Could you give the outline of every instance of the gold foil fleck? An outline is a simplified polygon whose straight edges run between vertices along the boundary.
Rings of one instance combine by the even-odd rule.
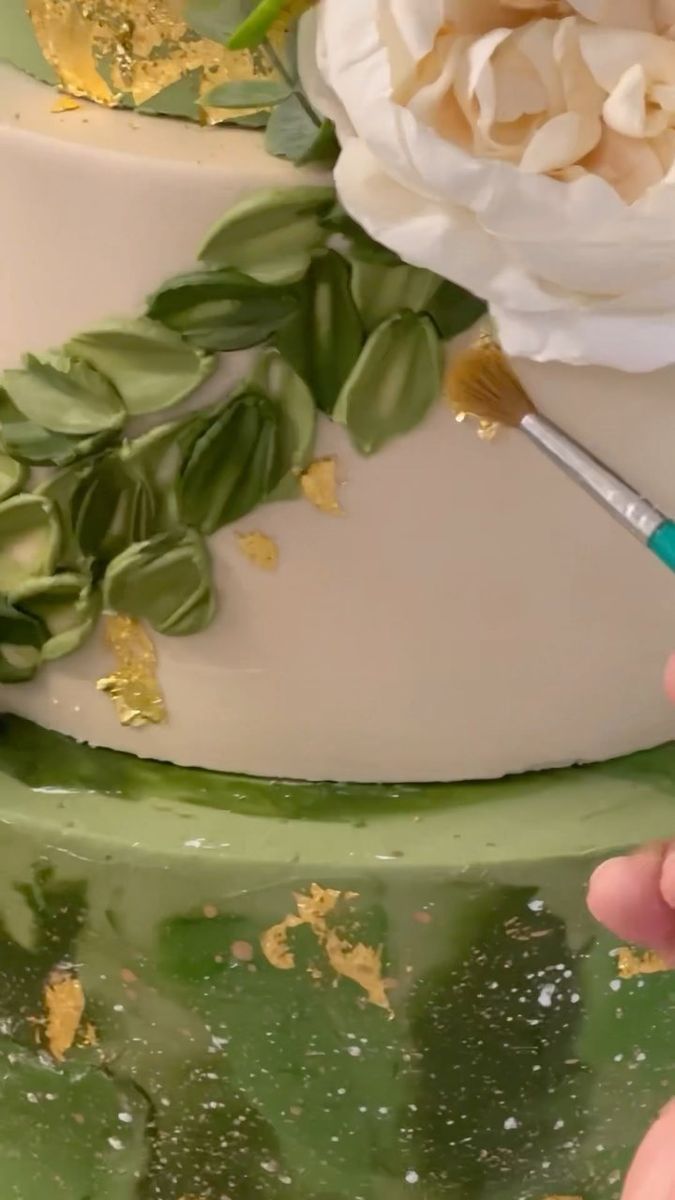
[[[313,883],[307,893],[294,893],[296,913],[289,914],[280,922],[263,933],[260,940],[263,952],[272,966],[282,970],[292,970],[295,966],[295,957],[289,945],[289,932],[302,925],[308,925],[336,975],[350,979],[365,991],[369,1002],[393,1015],[382,970],[382,947],[374,948],[359,942],[353,945],[342,931],[329,922],[340,901],[346,902],[357,897],[355,893],[345,893]],[[316,972],[312,971],[312,978],[318,978]]]
[[[277,569],[279,562],[279,551],[277,543],[269,536],[259,531],[247,533],[237,533],[236,537],[239,548],[246,558],[257,567],[269,571],[273,571]]]
[[[628,947],[620,947],[617,955],[618,973],[621,979],[627,980],[638,976],[663,972],[668,969],[664,960],[654,952],[648,951],[641,955],[636,953]]]
[[[114,107],[127,95],[135,105],[144,104],[191,72],[198,71],[199,95],[224,82],[269,77],[273,70],[256,54],[229,51],[223,44],[199,36],[189,29],[184,17],[186,0],[27,0],[27,7],[42,54],[56,72],[62,87],[68,92]],[[278,44],[282,43],[288,20],[279,22],[270,38]],[[222,121],[223,109],[204,108],[206,119],[211,122]],[[228,110],[228,117],[252,110]]]
[[[57,1062],[63,1062],[66,1054],[74,1044],[85,1008],[85,998],[81,983],[74,972],[62,969],[55,969],[50,975],[44,989],[44,1002],[46,1017],[44,1025],[45,1031],[45,1040],[50,1053]]]
[[[337,515],[343,512],[337,497],[337,461],[333,456],[314,460],[300,476],[301,489],[306,499],[320,511],[328,514]]]
[[[155,649],[151,639],[140,622],[126,615],[115,614],[106,616],[105,625],[106,642],[117,658],[117,671],[97,682],[97,689],[110,695],[116,708],[118,719],[122,725],[137,728],[150,723],[159,724],[167,719],[166,705],[157,677],[157,661]]]
[[[71,95],[63,94],[56,99],[51,108],[51,113],[58,114],[79,110],[82,106]]]

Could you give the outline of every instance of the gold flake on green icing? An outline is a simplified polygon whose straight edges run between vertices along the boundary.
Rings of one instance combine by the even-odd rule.
[[[668,969],[667,964],[656,952],[648,951],[642,954],[637,953],[628,946],[619,948],[617,955],[618,975],[623,979],[627,980],[643,975],[660,973]]]
[[[27,0],[27,7],[39,45],[46,60],[56,71],[62,87],[68,92],[113,107],[126,95],[138,106],[151,102],[157,95],[192,72],[198,72],[200,95],[223,82],[269,76],[271,69],[247,52],[233,52],[214,40],[197,36],[189,29],[185,19],[185,0]],[[222,120],[223,110],[204,108],[206,119],[215,122]]]
[[[141,623],[128,616],[116,614],[107,616],[105,620],[106,641],[117,658],[117,669],[109,676],[98,681],[97,689],[108,694],[114,703],[119,721],[124,726],[136,728],[149,724],[160,724],[167,719],[166,705],[157,676],[157,659],[153,642]]]
[[[46,1016],[44,1023],[45,1040],[49,1051],[55,1061],[61,1063],[75,1042],[85,1009],[85,995],[81,984],[74,971],[58,968],[51,972],[45,986],[43,998]]]
[[[290,914],[263,933],[260,940],[263,953],[272,966],[281,970],[293,970],[296,964],[295,956],[289,944],[289,932],[303,925],[308,925],[336,975],[351,980],[364,990],[370,1003],[385,1010],[393,1016],[382,971],[382,947],[370,947],[361,942],[353,944],[337,926],[329,921],[339,903],[357,899],[357,894],[323,887],[313,882],[307,893],[294,893],[296,912]],[[312,977],[318,977],[315,969]]]

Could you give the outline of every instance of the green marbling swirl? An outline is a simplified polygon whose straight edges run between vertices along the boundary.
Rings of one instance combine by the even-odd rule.
[[[672,833],[675,826],[675,746],[604,765],[485,784],[398,788],[293,784],[229,777],[149,763],[110,751],[93,751],[9,717],[0,731],[0,1194],[20,1200],[62,1196],[68,1200],[418,1200],[540,1200],[555,1194],[614,1200],[630,1153],[675,1083],[672,1048],[675,1032],[674,979],[665,974],[618,983],[611,938],[599,935],[584,908],[585,881],[594,863],[619,847]],[[293,895],[313,883],[356,892],[353,936],[383,948],[385,973],[394,980],[392,1021],[349,980],[314,979],[317,945],[306,928],[294,933],[295,971],[278,971],[263,957],[259,935],[293,909]],[[37,1049],[33,1018],[49,971],[62,962],[77,964],[101,1047],[73,1049],[61,1067]],[[240,962],[231,947],[242,942],[251,946],[252,962]]]

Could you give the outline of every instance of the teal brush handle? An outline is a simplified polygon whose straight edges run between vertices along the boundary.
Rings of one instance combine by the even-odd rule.
[[[675,572],[675,521],[664,521],[648,539],[647,544],[651,551],[667,566]]]

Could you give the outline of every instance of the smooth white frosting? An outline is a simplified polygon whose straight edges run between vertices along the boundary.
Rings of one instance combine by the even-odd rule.
[[[124,730],[94,682],[114,665],[99,635],[78,655],[53,664],[32,684],[2,689],[1,705],[87,741],[186,764],[272,776],[400,781],[487,777],[534,767],[605,758],[670,739],[675,717],[661,696],[660,673],[667,653],[675,647],[675,582],[667,570],[515,433],[483,444],[439,403],[422,427],[367,460],[354,453],[341,430],[324,422],[318,452],[338,454],[345,516],[331,519],[302,502],[268,506],[213,539],[221,612],[207,633],[183,640],[157,639],[161,677],[171,717],[167,726]],[[0,78],[0,365],[14,365],[23,351],[50,346],[101,317],[133,313],[158,283],[191,264],[205,230],[241,193],[298,180],[294,169],[268,157],[255,134],[210,130],[88,106],[56,116],[53,91],[2,67]],[[528,364],[522,369],[541,406],[669,511],[675,514],[675,370],[634,377],[609,371]],[[259,571],[240,554],[234,531],[260,529],[278,539],[282,562],[276,575]]]

